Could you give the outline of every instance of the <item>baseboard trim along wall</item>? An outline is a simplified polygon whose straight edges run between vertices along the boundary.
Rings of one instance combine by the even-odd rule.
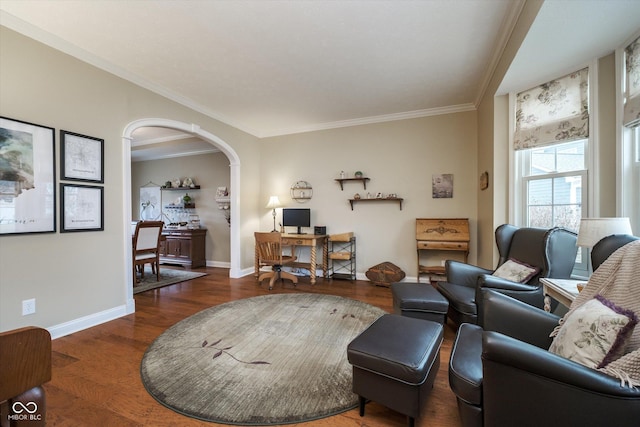
[[[59,338],[71,334],[122,317],[128,314],[126,305],[122,305],[116,307],[89,315],[47,328],[53,339]]]

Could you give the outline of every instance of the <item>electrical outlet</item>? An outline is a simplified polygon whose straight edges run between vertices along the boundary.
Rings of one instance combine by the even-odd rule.
[[[36,300],[34,299],[29,299],[27,300],[23,300],[22,303],[22,316],[27,315],[34,314],[36,311]]]

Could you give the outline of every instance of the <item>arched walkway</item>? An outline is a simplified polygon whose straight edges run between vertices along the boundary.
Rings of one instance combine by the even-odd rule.
[[[230,230],[230,268],[229,277],[234,278],[240,277],[240,246],[239,223],[240,164],[240,160],[236,152],[224,141],[218,137],[202,129],[198,125],[160,118],[148,118],[134,121],[128,124],[123,133],[123,167],[124,175],[123,202],[124,210],[123,214],[124,224],[129,224],[131,220],[131,147],[132,135],[135,130],[144,127],[160,127],[173,129],[192,134],[213,145],[226,155],[230,162],[230,213],[231,217]],[[132,257],[132,249],[129,243],[125,248],[125,261],[127,276],[127,283],[132,284],[127,289],[127,310],[130,314],[135,311],[133,296]],[[124,227],[125,233],[125,242],[131,242],[130,227]]]

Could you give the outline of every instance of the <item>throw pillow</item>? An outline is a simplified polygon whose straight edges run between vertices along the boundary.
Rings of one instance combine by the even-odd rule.
[[[514,259],[509,259],[494,271],[495,272],[491,275],[515,282],[525,283],[539,271],[540,268],[534,267]]]
[[[549,351],[584,365],[591,368],[601,368],[623,355],[626,344],[632,333],[634,328],[638,321],[638,317],[632,311],[621,308],[600,295],[596,295],[593,299],[588,301],[578,308],[565,319],[550,347]]]

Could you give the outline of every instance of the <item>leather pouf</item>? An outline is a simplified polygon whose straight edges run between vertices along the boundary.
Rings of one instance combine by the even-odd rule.
[[[374,266],[367,270],[365,274],[368,279],[375,284],[381,286],[388,286],[392,283],[400,281],[406,276],[405,272],[397,266],[390,262],[384,262]]]

